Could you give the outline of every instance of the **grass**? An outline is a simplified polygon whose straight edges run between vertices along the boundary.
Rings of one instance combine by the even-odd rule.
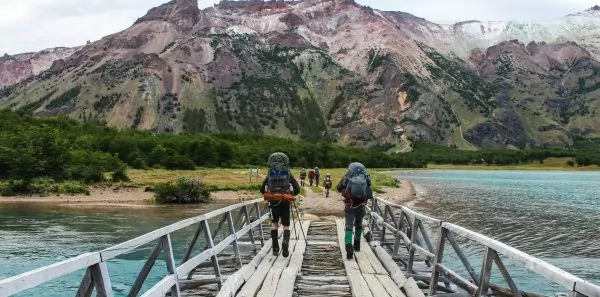
[[[150,170],[142,170],[130,169],[127,173],[131,181],[122,185],[127,186],[152,186],[161,183],[176,181],[180,177],[200,179],[205,183],[211,191],[258,191],[261,184],[265,177],[266,168],[260,168],[258,178],[254,175],[251,182],[249,173],[247,169],[202,168],[192,171],[175,170],[174,171],[158,169]],[[374,170],[368,170],[371,175],[375,191],[380,192],[382,187],[399,187],[399,183],[393,176]],[[346,172],[346,168],[338,168],[336,169],[321,169],[320,181],[322,181],[326,173],[330,173],[335,186]],[[323,188],[312,187],[313,192],[318,193],[323,193]],[[299,169],[292,169],[292,173],[297,179],[299,175]],[[304,189],[302,189],[301,195],[305,195]]]

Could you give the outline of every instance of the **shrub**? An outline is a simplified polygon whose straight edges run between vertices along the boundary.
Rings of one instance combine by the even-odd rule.
[[[112,182],[128,182],[131,180],[130,179],[126,172],[126,168],[125,166],[121,166],[121,167],[114,171],[112,174],[111,178]]]
[[[170,156],[161,161],[161,165],[163,165],[166,169],[171,170],[195,170],[196,168],[195,164],[189,157],[181,155],[173,155],[175,156]]]
[[[205,203],[209,201],[210,192],[206,188],[202,182],[196,180],[184,178],[179,178],[175,184],[171,182],[167,183],[158,184],[154,187],[155,195],[155,202],[162,204],[169,204],[176,203],[180,204],[191,203]]]

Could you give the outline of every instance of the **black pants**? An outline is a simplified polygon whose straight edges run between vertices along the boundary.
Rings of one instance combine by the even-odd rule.
[[[290,203],[287,201],[283,201],[279,202],[272,202],[270,206],[271,219],[273,223],[279,223],[280,218],[281,220],[281,224],[284,226],[289,227],[290,225]]]

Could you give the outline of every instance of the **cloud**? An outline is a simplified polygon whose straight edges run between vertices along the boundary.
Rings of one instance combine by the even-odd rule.
[[[82,45],[88,40],[96,40],[129,27],[136,19],[144,15],[148,10],[168,0],[19,0],[17,1],[3,1],[0,17],[0,56],[4,53],[14,54],[23,52],[38,51],[49,47]],[[567,14],[583,10],[594,5],[594,0],[468,0],[357,0],[357,2],[382,10],[404,11],[437,22],[452,22],[475,19],[482,20],[541,20],[558,18]],[[220,0],[199,0],[200,8],[211,6]]]

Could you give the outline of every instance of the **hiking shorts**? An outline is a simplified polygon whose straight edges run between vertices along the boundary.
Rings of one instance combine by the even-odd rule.
[[[290,225],[290,203],[286,201],[281,201],[283,202],[279,202],[276,204],[272,204],[270,207],[270,211],[272,223],[279,223],[279,222],[281,218],[281,225],[289,227]]]
[[[366,210],[365,205],[358,204],[360,205],[347,207],[345,211],[345,231],[353,231],[353,228],[359,229],[363,229],[363,221],[365,214]]]

